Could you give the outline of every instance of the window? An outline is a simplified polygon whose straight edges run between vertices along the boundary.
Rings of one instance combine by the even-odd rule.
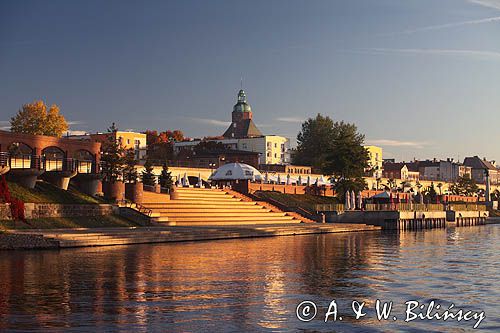
[[[277,148],[277,143],[274,143],[274,148]]]
[[[285,150],[285,145],[283,144],[281,144],[281,151],[284,152]]]
[[[267,157],[271,157],[271,153],[269,152],[267,152]]]
[[[130,139],[127,139],[127,145],[131,144],[130,143]]]
[[[277,153],[276,154],[275,152],[274,157],[277,158]]]
[[[232,176],[232,172],[233,171],[229,170],[226,172],[226,176]]]
[[[247,144],[245,143],[242,144],[242,149],[247,149]]]

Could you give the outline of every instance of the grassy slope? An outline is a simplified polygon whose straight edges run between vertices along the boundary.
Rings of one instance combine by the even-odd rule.
[[[10,229],[42,229],[65,228],[88,228],[111,227],[134,227],[139,226],[132,222],[119,216],[113,215],[106,215],[108,216],[92,217],[82,217],[60,218],[42,218],[29,220],[27,224],[19,222],[9,221],[0,221],[0,231]]]
[[[86,204],[95,204],[102,203],[100,200],[90,196],[71,188],[66,191],[62,190],[51,184],[46,182],[38,181],[36,185],[35,189],[29,189],[13,182],[7,182],[12,196],[17,198],[25,202],[34,203],[45,203]]]
[[[255,194],[260,197],[265,198],[270,198],[278,201],[285,204],[290,207],[300,207],[309,211],[315,211],[315,204],[334,204],[339,203],[337,198],[332,197],[328,197],[318,196],[307,194],[302,195],[296,194],[285,194],[277,192],[269,191],[257,191]]]

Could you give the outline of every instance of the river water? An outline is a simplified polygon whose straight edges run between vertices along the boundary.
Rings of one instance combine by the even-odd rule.
[[[41,251],[0,252],[0,331],[79,332],[232,332],[259,331],[282,332],[296,331],[311,332],[464,332],[471,331],[477,320],[413,320],[405,323],[406,301],[414,300],[427,305],[433,300],[444,310],[454,303],[452,310],[483,312],[485,317],[479,325],[479,331],[500,332],[500,306],[496,304],[500,297],[500,225],[480,226],[398,233],[375,232],[296,236],[181,243]],[[313,320],[306,322],[297,320],[296,308],[304,299],[316,303],[317,314]],[[383,302],[394,301],[389,320],[377,320],[375,307],[377,298]],[[351,305],[354,300],[365,304],[362,310],[366,315],[356,320]],[[332,299],[337,306],[337,320],[333,322],[333,314],[324,323],[325,315]],[[299,308],[299,316],[313,315],[312,304],[310,310]]]

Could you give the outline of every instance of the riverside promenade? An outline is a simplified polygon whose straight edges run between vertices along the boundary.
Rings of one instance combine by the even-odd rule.
[[[75,247],[106,246],[134,244],[217,240],[243,238],[284,236],[369,231],[379,231],[381,227],[356,224],[337,224],[299,223],[301,224],[243,225],[209,226],[197,226],[193,227],[187,226],[143,227],[121,228],[68,229],[32,230],[16,230],[2,236],[11,238],[11,244],[4,240],[4,249],[68,248]],[[37,243],[41,246],[33,246],[29,243],[33,238]]]

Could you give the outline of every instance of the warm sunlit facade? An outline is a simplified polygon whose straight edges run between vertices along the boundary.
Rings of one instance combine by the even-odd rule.
[[[369,167],[367,170],[368,176],[375,177],[373,178],[378,178],[382,177],[383,157],[382,158],[383,151],[381,147],[371,145],[369,146],[364,146],[364,147],[368,152],[369,158],[369,162],[368,160]]]

